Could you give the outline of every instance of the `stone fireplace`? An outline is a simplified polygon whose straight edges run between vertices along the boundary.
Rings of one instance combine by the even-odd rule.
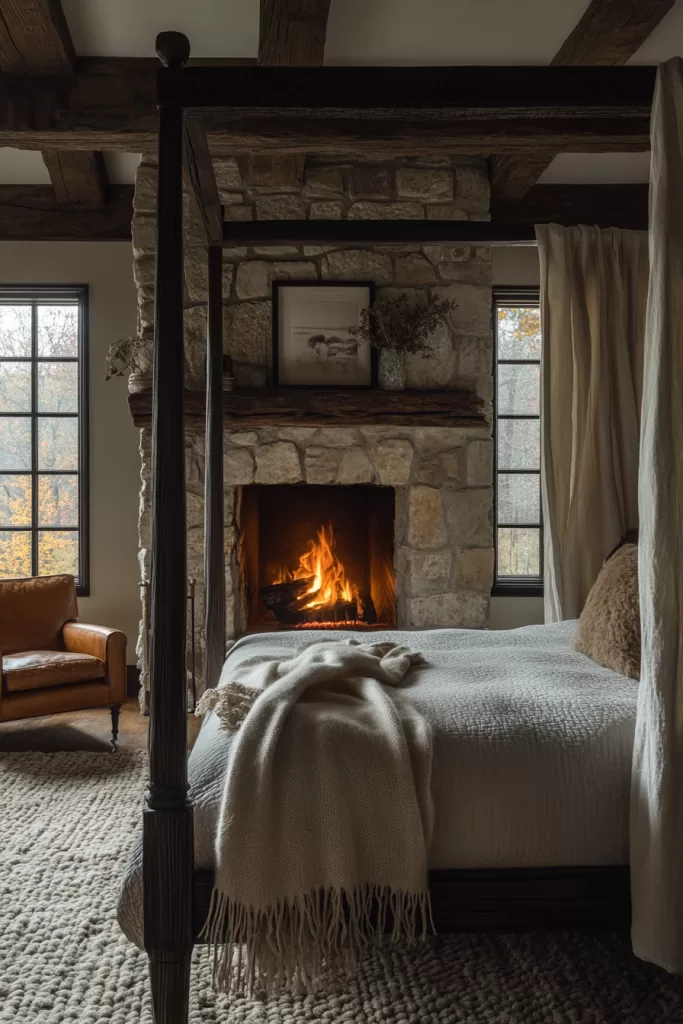
[[[469,389],[483,398],[487,422],[471,428],[348,424],[322,427],[282,425],[224,431],[227,633],[231,639],[269,622],[254,593],[267,584],[247,534],[261,526],[263,507],[276,508],[283,488],[306,497],[295,498],[309,506],[317,488],[338,494],[340,506],[350,491],[390,494],[391,522],[384,520],[385,549],[378,553],[393,569],[393,623],[398,628],[485,627],[493,572],[491,395],[492,391],[491,272],[489,249],[462,245],[384,246],[342,245],[224,249],[224,349],[232,355],[238,387],[268,387],[271,381],[271,287],[273,280],[374,280],[379,293],[435,294],[455,302],[448,324],[432,338],[430,356],[414,355],[407,359],[408,388]],[[214,161],[219,187],[228,219],[329,218],[389,218],[488,219],[488,178],[484,160],[445,157],[363,164],[284,156]],[[185,298],[186,372],[189,388],[203,388],[206,312],[206,253],[189,203],[186,208]],[[155,165],[147,159],[140,165],[136,186],[133,239],[141,338],[152,338],[154,245]],[[197,623],[203,620],[203,511],[204,455],[203,423],[187,421],[188,572],[197,582]],[[151,449],[150,428],[141,429],[140,565],[143,581],[149,574]],[[371,594],[378,584],[359,570],[359,585]],[[337,547],[347,544],[334,524]],[[199,664],[201,669],[202,629],[198,629]]]

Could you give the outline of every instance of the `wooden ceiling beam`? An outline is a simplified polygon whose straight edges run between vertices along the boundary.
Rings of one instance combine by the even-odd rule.
[[[60,0],[0,0],[0,70],[16,74],[28,73],[57,74],[71,71],[75,60],[75,52]]]
[[[0,190],[0,241],[97,241],[130,240],[134,190],[132,185],[110,186],[106,203],[101,208],[91,209],[81,206],[65,206],[58,203],[54,189],[49,186],[21,185],[1,185]]]
[[[76,60],[74,47],[60,0],[0,0],[0,70],[7,73],[34,75],[73,75]],[[95,208],[104,206],[108,183],[107,174],[102,155],[94,151],[77,153],[48,150],[43,155],[58,201],[62,205],[76,205]]]
[[[323,60],[328,18],[331,0],[260,0],[260,14],[258,60],[259,65],[284,66],[322,66]]]
[[[92,209],[102,208],[105,204],[108,186],[107,174],[102,153],[86,151],[48,150],[43,152],[43,158],[48,169],[55,192],[57,203],[63,206],[81,206]]]
[[[492,224],[513,224],[517,227],[542,223],[556,223],[568,226],[582,224],[638,230],[648,230],[648,183],[638,184],[550,184],[533,186],[522,199],[505,201],[494,199],[491,212]]]
[[[625,64],[637,51],[673,6],[675,0],[591,0],[586,10],[551,62],[552,66],[583,65],[617,66]],[[492,195],[501,199],[520,199],[538,180],[551,161],[546,155],[539,155],[538,159],[520,160],[513,156],[497,155],[490,160],[490,171]]]

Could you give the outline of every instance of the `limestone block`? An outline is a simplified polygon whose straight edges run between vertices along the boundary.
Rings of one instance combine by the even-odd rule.
[[[186,489],[186,507],[187,525],[188,529],[194,528],[203,529],[204,519],[204,512],[203,485],[196,490],[192,489],[197,486],[195,485]]]
[[[291,427],[289,428],[280,428],[277,432],[277,438],[283,440],[291,441],[302,444],[307,444],[312,442],[316,431],[316,427]]]
[[[244,259],[247,254],[247,247],[223,247],[223,266],[228,262]]]
[[[344,194],[345,182],[345,174],[343,166],[331,165],[314,166],[307,165],[305,172],[304,198],[336,196]]]
[[[337,482],[344,485],[370,483],[372,479],[372,466],[365,451],[359,447],[351,447],[344,452],[337,475]]]
[[[136,215],[140,212],[156,213],[157,176],[157,168],[156,161],[151,162],[146,158],[139,163],[135,177],[135,186],[133,204]]]
[[[303,255],[307,257],[314,257],[319,256],[334,250],[335,246],[303,246]]]
[[[224,306],[224,351],[228,352],[237,361],[258,366],[270,365],[271,358],[272,305],[270,301],[252,301]]]
[[[458,448],[440,453],[428,459],[420,461],[415,475],[417,482],[433,486],[441,486],[447,483],[458,484],[461,478],[462,449]]]
[[[443,262],[456,263],[468,263],[472,258],[472,250],[470,246],[447,245],[424,245],[422,250],[427,259],[434,264],[439,264]]]
[[[263,261],[250,260],[240,263],[237,269],[236,292],[238,299],[266,298],[269,294],[269,264]]]
[[[137,259],[155,252],[156,246],[156,218],[154,214],[150,213],[137,213],[132,217],[131,227],[132,241],[134,256]]]
[[[414,429],[413,436],[421,457],[428,457],[436,453],[460,447],[468,441],[470,435],[469,431],[463,428],[443,427],[418,427]]]
[[[341,203],[329,202],[322,202],[318,201],[311,204],[309,214],[310,220],[341,220],[343,217],[343,207]]]
[[[491,266],[474,262],[465,263],[455,262],[443,262],[438,265],[438,274],[442,280],[482,286],[490,287],[492,282],[492,273]]]
[[[335,481],[341,457],[340,449],[325,447],[308,447],[304,454],[305,478],[308,484],[329,484]]]
[[[225,221],[239,222],[250,221],[254,219],[253,207],[250,205],[230,205],[225,207],[223,214]]]
[[[481,547],[491,547],[492,540],[493,490],[490,488],[456,491],[444,489],[446,512],[451,539],[456,546]]]
[[[294,444],[287,442],[276,442],[271,444],[263,445],[256,449],[256,469],[255,482],[273,484],[298,483],[301,479],[301,469],[298,452]]]
[[[407,353],[406,358],[406,378],[408,387],[423,388],[442,388],[447,386],[454,375],[456,364],[456,354],[448,327],[443,323],[432,335],[429,340],[429,353]]]
[[[237,160],[233,158],[213,158],[214,173],[219,191],[224,190],[241,190],[243,186],[242,178]]]
[[[486,336],[491,334],[491,315],[492,297],[490,287],[479,287],[475,285],[457,283],[453,284],[434,287],[431,292],[440,299],[449,299],[455,303],[449,317],[449,321],[454,331],[459,334],[468,334]]]
[[[391,259],[385,255],[363,250],[340,250],[330,253],[324,257],[322,265],[322,277],[326,280],[371,280],[378,284],[387,283],[392,280],[392,268]]]
[[[475,210],[479,212],[488,213],[490,205],[490,194],[489,175],[484,162],[479,165],[466,166],[456,168],[456,201],[466,210]]]
[[[410,487],[409,506],[408,541],[412,547],[422,549],[443,547],[447,539],[444,524],[441,491],[436,488],[420,485]]]
[[[295,246],[284,245],[280,246],[274,245],[272,246],[260,246],[253,249],[254,254],[268,258],[272,258],[282,256],[298,256],[300,252],[299,248]]]
[[[493,442],[488,440],[471,440],[467,447],[467,482],[469,486],[477,487],[482,486],[493,486]]]
[[[300,220],[305,219],[305,208],[298,196],[288,195],[279,195],[275,196],[264,196],[256,199],[256,214],[258,220]]]
[[[479,376],[490,375],[492,366],[493,352],[493,345],[491,335],[481,337],[464,336],[457,339],[456,344],[458,359],[458,373],[463,376]]]
[[[487,625],[489,605],[488,597],[466,593],[446,593],[426,596],[409,598],[406,607],[409,627],[419,629],[448,627],[453,628],[483,628]]]
[[[145,288],[153,290],[155,282],[155,260],[154,255],[145,255],[135,259],[133,265],[135,282],[138,288]]]
[[[448,549],[436,552],[417,552],[411,551],[408,558],[407,570],[410,575],[418,579],[447,579],[450,575],[452,567],[452,554]]]
[[[259,442],[259,435],[254,431],[241,431],[238,430],[226,432],[226,442],[230,444],[245,447],[253,447]]]
[[[437,279],[437,275],[433,266],[426,258],[418,253],[408,255],[397,258],[395,268],[395,280],[398,285],[406,284],[413,285],[434,283]]]
[[[379,442],[373,453],[376,470],[381,484],[396,487],[404,486],[410,482],[414,453],[412,445],[408,440],[392,439],[387,439]]]
[[[428,204],[426,208],[427,219],[436,220],[468,220],[467,212],[459,206],[451,204]]]
[[[360,201],[353,204],[350,209],[348,215],[349,220],[359,219],[388,220],[422,219],[424,215],[424,210],[422,206],[413,202],[380,202]]]
[[[355,166],[351,173],[351,181],[350,190],[353,198],[376,199],[389,199],[391,194],[391,177],[388,168],[380,166],[367,165]]]
[[[323,427],[318,430],[315,436],[315,444],[322,447],[329,447],[346,448],[357,443],[359,439],[359,434],[357,430],[352,428],[332,427],[327,428]]]
[[[397,193],[400,197],[421,199],[427,202],[441,202],[451,200],[453,196],[453,174],[450,169],[440,168],[427,168],[405,167],[397,169],[396,176]]]
[[[488,548],[478,548],[464,549],[456,552],[455,563],[455,579],[456,585],[468,590],[482,591],[489,594],[493,584],[494,568],[494,549]]]
[[[223,462],[224,482],[229,486],[235,486],[251,484],[254,478],[254,462],[252,454],[247,448],[230,446],[225,449]]]
[[[151,560],[152,554],[151,547],[139,549],[138,555],[139,577],[142,582],[149,582],[151,573]]]

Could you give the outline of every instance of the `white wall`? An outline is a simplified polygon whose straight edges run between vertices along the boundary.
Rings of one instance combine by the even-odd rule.
[[[127,663],[134,664],[139,615],[137,551],[137,515],[140,480],[139,473],[138,435],[128,411],[126,382],[120,378],[105,382],[105,358],[109,343],[117,339],[134,336],[136,329],[136,299],[132,269],[131,242],[0,242],[0,284],[86,284],[90,286],[90,552],[91,597],[79,599],[80,620],[123,629],[128,637]]]
[[[494,285],[521,286],[538,286],[540,282],[537,246],[492,247],[492,272]],[[489,623],[489,628],[494,629],[514,628],[525,625],[543,622],[543,599],[538,597],[493,597],[491,601]]]

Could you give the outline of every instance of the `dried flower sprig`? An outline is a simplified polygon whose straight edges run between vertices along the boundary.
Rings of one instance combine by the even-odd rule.
[[[426,302],[414,301],[405,291],[394,298],[380,297],[375,304],[362,310],[358,326],[350,329],[349,333],[354,337],[370,343],[376,349],[390,349],[406,353],[421,353],[431,356],[430,338],[439,326],[445,323],[456,304],[453,300],[437,298],[430,294]]]

